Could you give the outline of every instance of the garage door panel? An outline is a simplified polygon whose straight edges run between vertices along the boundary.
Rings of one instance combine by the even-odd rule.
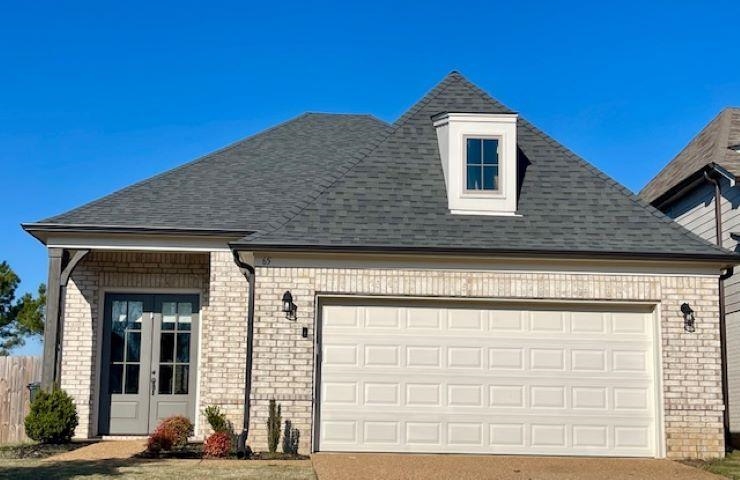
[[[653,375],[654,353],[652,315],[644,312],[608,312],[595,310],[501,309],[373,306],[330,306],[323,309],[319,450],[331,451],[444,452],[522,454],[654,456],[656,451],[655,394]]]

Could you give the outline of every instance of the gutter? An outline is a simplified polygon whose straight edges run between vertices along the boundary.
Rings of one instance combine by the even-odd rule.
[[[724,438],[726,451],[732,450],[732,441],[730,433],[729,394],[728,379],[727,356],[726,333],[726,312],[725,291],[724,282],[734,274],[734,267],[729,267],[719,278],[719,316],[721,359],[721,371],[723,403],[725,407],[723,413]],[[715,213],[715,233],[718,247],[723,247],[723,230],[721,206],[721,185],[720,181],[723,177],[722,173],[715,170],[704,171],[704,176],[705,180],[714,185]]]
[[[237,457],[241,459],[245,459],[249,457],[250,451],[247,442],[249,431],[251,399],[252,367],[252,363],[254,320],[255,276],[255,271],[254,267],[242,261],[237,250],[232,250],[233,257],[234,261],[244,275],[249,285],[247,320],[247,352],[246,357],[245,390],[243,421],[243,428],[237,439]]]
[[[731,252],[711,254],[666,252],[607,252],[572,250],[510,249],[488,248],[442,247],[429,247],[382,245],[341,245],[319,244],[261,244],[238,241],[229,243],[229,247],[234,251],[275,251],[304,253],[309,252],[385,254],[430,254],[453,255],[489,256],[505,258],[554,258],[592,260],[661,260],[675,261],[679,260],[717,262],[728,265],[740,264],[740,254],[735,254]]]

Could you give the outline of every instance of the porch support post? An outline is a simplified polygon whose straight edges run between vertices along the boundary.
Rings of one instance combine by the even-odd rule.
[[[62,264],[63,248],[48,248],[49,264],[46,305],[46,310],[44,332],[43,360],[42,367],[42,388],[47,389],[52,387],[56,379],[56,363],[58,340],[59,312],[60,302],[60,283],[62,268]]]
[[[61,354],[63,327],[62,323],[64,308],[64,300],[66,296],[66,287],[72,272],[89,250],[76,250],[72,252],[60,248],[50,247],[48,251],[49,257],[49,274],[47,292],[46,317],[44,332],[44,345],[42,369],[42,387],[48,389],[55,385],[59,385],[61,370]]]

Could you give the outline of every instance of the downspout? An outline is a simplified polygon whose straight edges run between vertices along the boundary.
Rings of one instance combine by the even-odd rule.
[[[729,394],[727,360],[726,331],[726,316],[725,293],[724,282],[734,274],[734,267],[728,267],[725,272],[720,275],[718,288],[719,292],[719,315],[721,362],[722,394],[724,407],[723,416],[723,420],[725,447],[727,451],[731,450],[731,445],[729,403]],[[705,179],[714,185],[715,211],[715,233],[718,247],[723,247],[723,233],[721,203],[721,185],[714,169],[704,173]]]
[[[254,319],[255,279],[255,271],[254,267],[242,261],[237,250],[232,250],[234,261],[244,275],[249,285],[248,299],[247,324],[247,344],[245,382],[245,391],[243,421],[243,428],[237,440],[237,458],[248,458],[251,452],[248,450],[247,441],[249,431],[250,417],[251,392],[252,374],[252,362]]]

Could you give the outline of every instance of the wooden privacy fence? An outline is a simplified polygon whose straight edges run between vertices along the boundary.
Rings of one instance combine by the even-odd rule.
[[[16,357],[8,356],[0,356],[0,444],[20,442],[29,440],[25,434],[24,420],[29,410],[30,399],[27,384],[41,381],[41,357],[20,356]]]

